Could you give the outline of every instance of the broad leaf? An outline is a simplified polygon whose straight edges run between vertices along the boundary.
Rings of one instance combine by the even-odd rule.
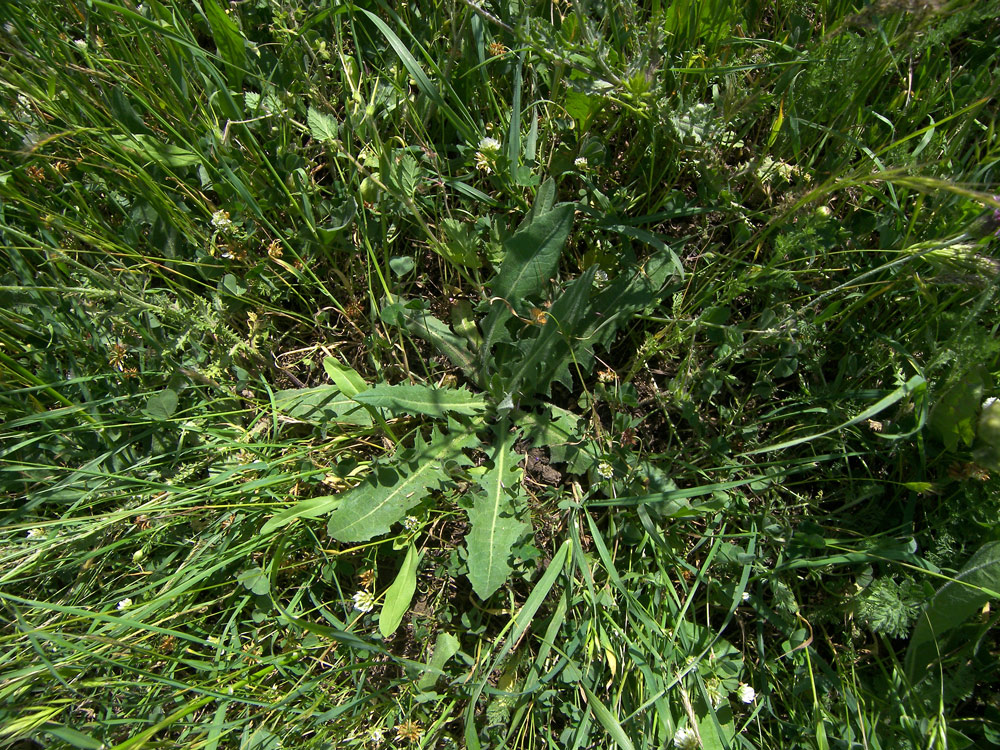
[[[319,425],[334,423],[368,426],[372,425],[371,416],[363,407],[349,397],[343,394],[335,384],[309,388],[282,390],[274,394],[274,405],[277,410],[293,418]]]
[[[927,665],[938,654],[934,644],[950,630],[960,625],[990,600],[1000,598],[1000,541],[992,541],[985,544],[972,556],[958,574],[939,589],[918,617],[906,654],[906,670],[912,680],[920,679]]]
[[[521,458],[513,449],[515,434],[507,429],[506,423],[501,423],[498,428],[492,459],[492,466],[480,481],[482,492],[475,495],[472,508],[468,512],[471,528],[466,538],[468,553],[469,578],[477,595],[484,600],[493,594],[507,579],[511,571],[508,561],[513,546],[531,528],[521,517],[526,500],[521,483],[522,470],[517,465]]]
[[[312,138],[317,141],[325,143],[329,143],[334,142],[337,138],[339,126],[338,122],[332,115],[322,112],[310,106],[307,112],[307,124]]]
[[[561,253],[572,226],[575,208],[574,204],[561,204],[550,211],[537,216],[524,228],[516,232],[504,243],[506,255],[492,287],[494,294],[505,299],[517,308],[523,306],[524,298],[539,294],[557,268]]]
[[[546,315],[546,321],[537,337],[525,340],[521,347],[524,357],[518,365],[518,370],[508,387],[511,392],[515,391],[521,383],[525,383],[524,391],[528,394],[549,393],[553,380],[558,380],[565,385],[570,386],[570,366],[573,360],[570,342],[576,340],[576,334],[588,311],[587,305],[597,268],[596,264],[572,283],[553,305]]]
[[[262,535],[266,535],[300,518],[311,519],[324,516],[337,507],[341,501],[340,496],[320,496],[305,499],[278,513],[264,523],[259,532]]]
[[[476,350],[483,345],[483,339],[476,324],[471,303],[467,300],[459,299],[452,307],[450,316],[453,330],[465,339]]]
[[[173,389],[165,389],[152,395],[148,398],[145,411],[153,420],[162,421],[168,419],[174,414],[178,405],[178,395]]]
[[[385,323],[403,328],[411,334],[431,343],[454,364],[471,376],[474,358],[464,339],[457,335],[444,323],[433,316],[418,302],[404,303],[399,302],[388,305],[382,310],[381,318]]]
[[[993,471],[1000,472],[1000,401],[993,399],[982,409],[978,420],[973,458],[982,466]]]
[[[366,541],[374,537],[388,533],[392,525],[402,519],[409,510],[423,500],[429,492],[442,488],[451,480],[445,466],[448,461],[467,466],[472,462],[461,452],[463,448],[470,447],[478,441],[471,433],[455,433],[443,435],[435,430],[427,443],[419,435],[413,448],[399,453],[392,466],[380,465],[358,486],[341,496],[341,504],[331,516],[328,525],[328,534],[338,540],[344,542]]]
[[[600,345],[606,349],[612,341],[617,331],[628,322],[635,313],[658,301],[662,295],[664,286],[678,273],[670,252],[660,252],[649,258],[644,268],[633,276],[622,275],[592,299],[588,323],[580,334],[575,349],[578,361],[588,371],[593,361],[594,346]]]
[[[982,399],[984,387],[983,380],[984,368],[980,367],[937,396],[929,416],[928,424],[939,437],[949,451],[956,451],[960,445],[971,446],[976,434],[976,421]]]
[[[482,324],[482,335],[483,341],[479,351],[478,366],[481,384],[485,385],[485,381],[488,374],[499,370],[501,363],[496,360],[493,350],[497,344],[511,342],[512,340],[507,324],[513,317],[509,308],[501,301],[497,300],[491,303],[490,311]]]
[[[439,388],[423,385],[399,384],[395,385],[379,384],[354,396],[354,400],[364,405],[386,409],[394,416],[421,414],[436,417],[442,417],[450,413],[469,416],[485,412],[486,404],[485,399],[474,395],[464,388]]]
[[[637,240],[656,248],[662,256],[669,257],[674,272],[680,280],[684,278],[683,264],[672,248],[656,235],[640,228],[622,224],[603,224],[602,228],[612,231]]]
[[[420,691],[427,691],[433,688],[439,677],[436,672],[442,670],[449,659],[460,650],[460,643],[457,637],[449,633],[440,632],[437,637],[432,656],[426,665],[434,670],[425,672],[416,685]]]
[[[415,268],[416,264],[415,260],[409,256],[394,256],[389,259],[389,267],[393,274],[398,278],[402,278],[409,274]]]
[[[238,91],[242,88],[244,73],[247,62],[246,45],[245,40],[236,22],[232,20],[215,0],[203,0],[203,5],[217,49],[225,64],[230,86]]]
[[[126,150],[138,153],[153,163],[163,166],[175,168],[190,166],[201,163],[202,157],[191,150],[171,144],[165,144],[157,140],[154,136],[140,133],[132,134],[115,134],[111,136],[118,146]]]
[[[268,593],[270,589],[270,581],[265,571],[260,568],[255,566],[246,570],[239,575],[237,580],[243,586],[254,594],[259,595],[264,595]]]
[[[353,197],[349,197],[335,206],[325,218],[326,226],[316,226],[315,231],[317,236],[325,246],[329,247],[345,228],[352,223],[357,211],[357,203]]]
[[[518,229],[526,228],[535,218],[552,210],[555,204],[556,190],[555,182],[553,178],[549,177],[539,187],[536,193],[534,202],[531,209]]]
[[[333,357],[325,357],[323,363],[324,369],[333,382],[344,396],[351,397],[368,388],[367,384],[364,380],[354,369],[342,364]]]
[[[483,265],[478,253],[477,240],[467,224],[462,223],[455,219],[446,218],[441,221],[440,225],[444,232],[445,238],[441,243],[433,243],[432,249],[451,263],[470,268],[479,268]]]
[[[386,592],[383,605],[379,615],[378,628],[383,637],[388,637],[394,633],[401,623],[404,616],[409,607],[416,588],[416,574],[419,556],[412,542],[408,548],[407,552],[401,567],[393,583]]]
[[[523,436],[530,444],[554,447],[560,447],[579,441],[577,425],[580,419],[579,415],[552,404],[546,404],[541,413],[533,412],[526,414],[517,421],[524,430]],[[556,462],[563,459],[557,459],[553,455],[552,460]]]

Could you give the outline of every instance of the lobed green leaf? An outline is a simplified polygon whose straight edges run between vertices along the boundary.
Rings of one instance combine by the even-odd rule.
[[[515,433],[509,430],[503,421],[497,428],[496,439],[491,457],[492,466],[480,480],[479,484],[482,491],[474,496],[472,508],[468,512],[471,528],[466,538],[468,553],[469,578],[477,595],[484,600],[493,594],[507,579],[511,571],[508,561],[513,546],[531,527],[522,519],[526,498],[521,483],[522,471],[518,466],[521,457],[513,451]]]

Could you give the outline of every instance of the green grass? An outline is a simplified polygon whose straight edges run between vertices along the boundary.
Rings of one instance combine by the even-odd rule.
[[[1000,744],[997,599],[1000,594],[1000,416],[986,400],[1000,395],[1000,140],[997,136],[1000,13],[987,2],[693,2],[343,4],[164,0],[28,2],[8,8],[0,32],[0,610],[0,745],[91,748],[668,748],[830,748],[981,748]]]

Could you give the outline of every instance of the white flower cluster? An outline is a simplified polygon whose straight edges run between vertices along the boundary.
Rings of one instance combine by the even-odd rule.
[[[673,740],[674,747],[678,750],[697,750],[700,745],[697,734],[693,728],[688,727],[684,727],[677,730],[674,735]]]
[[[407,531],[413,531],[419,528],[420,524],[420,520],[416,517],[412,515],[407,515],[403,520],[402,524]]]
[[[491,172],[501,148],[501,144],[497,139],[490,137],[485,137],[480,140],[475,156],[475,163],[477,168],[488,174]]]
[[[223,231],[227,231],[233,226],[228,212],[220,209],[220,210],[214,212],[211,219],[212,226],[218,230]]]
[[[366,590],[360,590],[353,595],[354,609],[355,609],[363,613],[369,613],[375,606],[375,598],[373,594]]]

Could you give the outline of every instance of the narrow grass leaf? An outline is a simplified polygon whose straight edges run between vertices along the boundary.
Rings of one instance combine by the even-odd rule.
[[[920,375],[914,375],[905,383],[855,417],[832,428],[774,445],[739,454],[741,456],[746,456],[786,449],[835,433],[847,427],[872,418],[887,408],[913,393],[926,388],[926,380]]]
[[[526,52],[522,51],[518,56],[514,71],[512,99],[506,146],[510,180],[517,185],[517,176],[520,163],[520,136],[521,100],[523,80],[523,63]]]
[[[423,70],[408,48],[389,26],[376,15],[365,9],[360,9],[362,13],[368,17],[385,38],[404,66],[414,81],[418,89],[434,103],[440,109],[466,140],[472,141],[473,137],[473,130],[445,101],[436,87]]]
[[[622,726],[614,715],[582,681],[580,684],[587,697],[587,702],[598,721],[614,742],[616,746],[622,750],[634,750],[634,746]]]
[[[489,678],[496,666],[502,662],[530,626],[535,615],[544,602],[559,576],[563,573],[573,545],[573,539],[566,539],[553,556],[545,572],[537,583],[521,608],[508,624],[509,631],[503,646],[493,659],[491,666],[473,691],[466,710],[465,737],[467,746],[473,750],[482,750],[475,724],[475,714],[477,702]]]
[[[86,750],[97,750],[104,747],[103,743],[84,733],[63,725],[56,726],[45,726],[44,731],[58,739],[74,747]]]

